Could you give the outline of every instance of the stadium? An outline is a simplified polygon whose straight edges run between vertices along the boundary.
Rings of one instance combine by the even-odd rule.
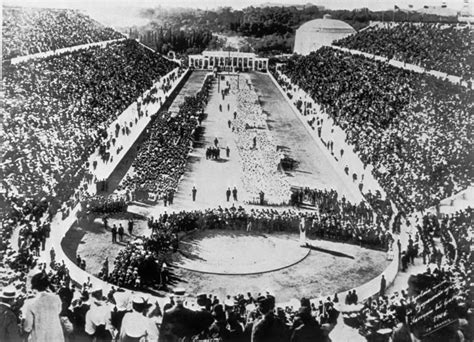
[[[318,341],[434,342],[473,341],[472,205],[474,197],[472,164],[473,88],[472,26],[468,19],[470,2],[466,0],[458,12],[445,7],[371,9],[335,10],[313,5],[206,9],[142,9],[143,25],[105,25],[83,10],[2,6],[2,129],[0,283],[0,341]]]

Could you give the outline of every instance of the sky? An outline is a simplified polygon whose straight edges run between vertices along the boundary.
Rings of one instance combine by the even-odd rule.
[[[265,3],[300,4],[311,3],[323,6],[330,9],[350,9],[367,7],[372,10],[394,9],[394,4],[401,8],[408,8],[408,5],[413,5],[414,9],[419,9],[426,5],[433,6],[441,6],[444,0],[3,0],[3,3],[7,5],[29,7],[66,8],[71,8],[83,10],[92,17],[105,25],[117,28],[122,28],[132,26],[138,26],[146,24],[148,20],[139,15],[139,10],[143,8],[155,8],[159,6],[166,7],[185,7],[190,8],[213,9],[224,6],[232,7],[238,9],[250,6]],[[448,8],[457,10],[461,10],[464,0],[445,0]]]
[[[416,8],[421,8],[425,5],[438,6],[442,5],[442,0],[196,0],[93,0],[4,0],[3,2],[8,5],[14,5],[30,7],[45,7],[68,8],[74,8],[90,10],[100,10],[131,9],[153,7],[160,5],[164,7],[190,7],[206,9],[216,8],[220,6],[230,6],[234,8],[241,8],[268,2],[274,3],[295,4],[313,3],[318,5],[322,5],[331,9],[351,9],[365,7],[375,10],[386,9],[392,8],[396,5],[402,8],[407,8],[410,3]],[[448,7],[459,10],[462,8],[463,0],[445,0]]]

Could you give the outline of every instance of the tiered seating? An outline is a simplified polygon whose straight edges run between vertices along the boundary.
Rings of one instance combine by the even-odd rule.
[[[47,9],[39,8],[31,9],[16,7],[3,7],[2,42],[2,59],[6,59],[78,45],[123,38],[123,35],[115,31],[111,28],[105,27],[88,16],[81,13],[75,10],[59,9]]]
[[[177,114],[173,115],[169,112],[159,113],[157,118],[151,124],[149,136],[144,140],[139,149],[138,154],[132,165],[132,169],[122,182],[122,186],[129,189],[134,189],[140,192],[150,192],[155,200],[176,189],[179,181],[185,170],[186,162],[190,146],[195,130],[198,126],[202,111],[208,99],[210,85],[213,79],[209,75],[204,82],[201,90],[194,97],[186,97],[181,105]]]
[[[408,210],[425,208],[469,185],[472,180],[470,138],[474,92],[429,76],[418,74],[330,48],[324,48],[305,57],[293,57],[282,70],[292,82],[310,94],[347,134],[347,142],[352,144],[363,162],[374,166],[374,175],[390,197],[399,207]],[[280,78],[280,83],[287,88],[292,87]]]
[[[445,72],[450,75],[459,76],[469,80],[474,70],[474,59],[470,50],[472,31],[467,27],[459,28],[454,25],[436,24],[406,23],[389,27],[382,27],[374,26],[338,41],[334,45],[340,46],[390,58],[421,66],[430,70]]]
[[[109,44],[105,49],[98,47],[44,59],[24,62],[4,70],[5,100],[5,119],[4,171],[9,184],[22,194],[26,193],[33,197],[47,194],[64,196],[65,192],[57,187],[59,183],[68,184],[68,189],[73,188],[81,178],[77,174],[90,154],[104,136],[104,129],[126,108],[157,80],[173,69],[176,65],[144,48],[134,41],[123,41]]]
[[[107,139],[105,128],[126,108],[156,81],[177,66],[133,41],[114,42],[104,48],[97,47],[56,56],[19,63],[3,70],[5,101],[2,109],[3,119],[2,165],[1,170],[3,183],[6,193],[1,193],[2,209],[1,214],[2,228],[2,241],[0,248],[3,266],[7,266],[16,271],[24,271],[11,279],[24,280],[29,267],[34,266],[40,250],[49,234],[51,219],[62,204],[65,215],[72,205],[68,200],[75,192],[84,176],[90,176],[86,171],[86,160],[95,147]],[[19,231],[18,245],[19,253],[13,252],[10,240],[15,229]]]

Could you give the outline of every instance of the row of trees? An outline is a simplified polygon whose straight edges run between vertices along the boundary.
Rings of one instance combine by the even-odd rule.
[[[240,10],[235,10],[230,7],[225,7],[214,10],[206,10],[188,9],[169,11],[164,10],[156,11],[146,11],[144,15],[151,20],[170,27],[197,27],[215,32],[231,32],[253,37],[261,37],[274,34],[281,35],[292,33],[303,23],[313,19],[321,18],[326,14],[330,14],[332,18],[342,20],[352,25],[356,30],[368,25],[369,21],[400,21],[455,22],[457,17],[443,17],[436,15],[426,14],[398,9],[385,11],[373,12],[366,8],[353,10],[330,10],[315,6],[250,7]]]
[[[372,21],[455,22],[456,17],[442,17],[435,15],[423,14],[413,11],[394,10],[374,12],[367,9],[349,10],[329,10],[316,6],[250,7],[240,10],[235,10],[230,7],[225,7],[214,10],[182,9],[150,9],[142,11],[142,15],[153,23],[141,29],[138,35],[141,41],[162,53],[166,53],[171,50],[183,54],[198,53],[207,48],[214,49],[223,47],[224,43],[211,33],[221,33],[248,37],[248,46],[243,47],[243,51],[253,51],[260,54],[288,53],[292,51],[295,31],[302,24],[313,19],[321,18],[326,14],[330,14],[333,19],[343,20],[358,30],[368,25]]]
[[[201,52],[207,48],[218,49],[222,47],[223,43],[218,37],[212,35],[212,32],[208,30],[198,29],[183,30],[170,28],[159,27],[157,28],[145,30],[140,33],[137,31],[132,31],[132,36],[139,39],[142,43],[154,49],[159,53],[166,54],[170,51],[174,51],[178,54],[196,54]]]

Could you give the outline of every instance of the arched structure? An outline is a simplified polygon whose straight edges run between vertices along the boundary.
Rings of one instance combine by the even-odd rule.
[[[252,70],[265,71],[268,69],[268,58],[261,58],[256,55],[257,54],[232,51],[203,51],[203,53],[199,55],[189,55],[189,65],[191,68],[205,70],[212,70],[216,69],[226,71],[254,71]]]
[[[294,52],[302,55],[306,55],[313,51],[317,51],[320,47],[331,45],[333,41],[343,38],[356,32],[353,27],[343,21],[332,19],[330,15],[325,15],[323,19],[316,19],[305,23],[298,28],[296,32]]]

